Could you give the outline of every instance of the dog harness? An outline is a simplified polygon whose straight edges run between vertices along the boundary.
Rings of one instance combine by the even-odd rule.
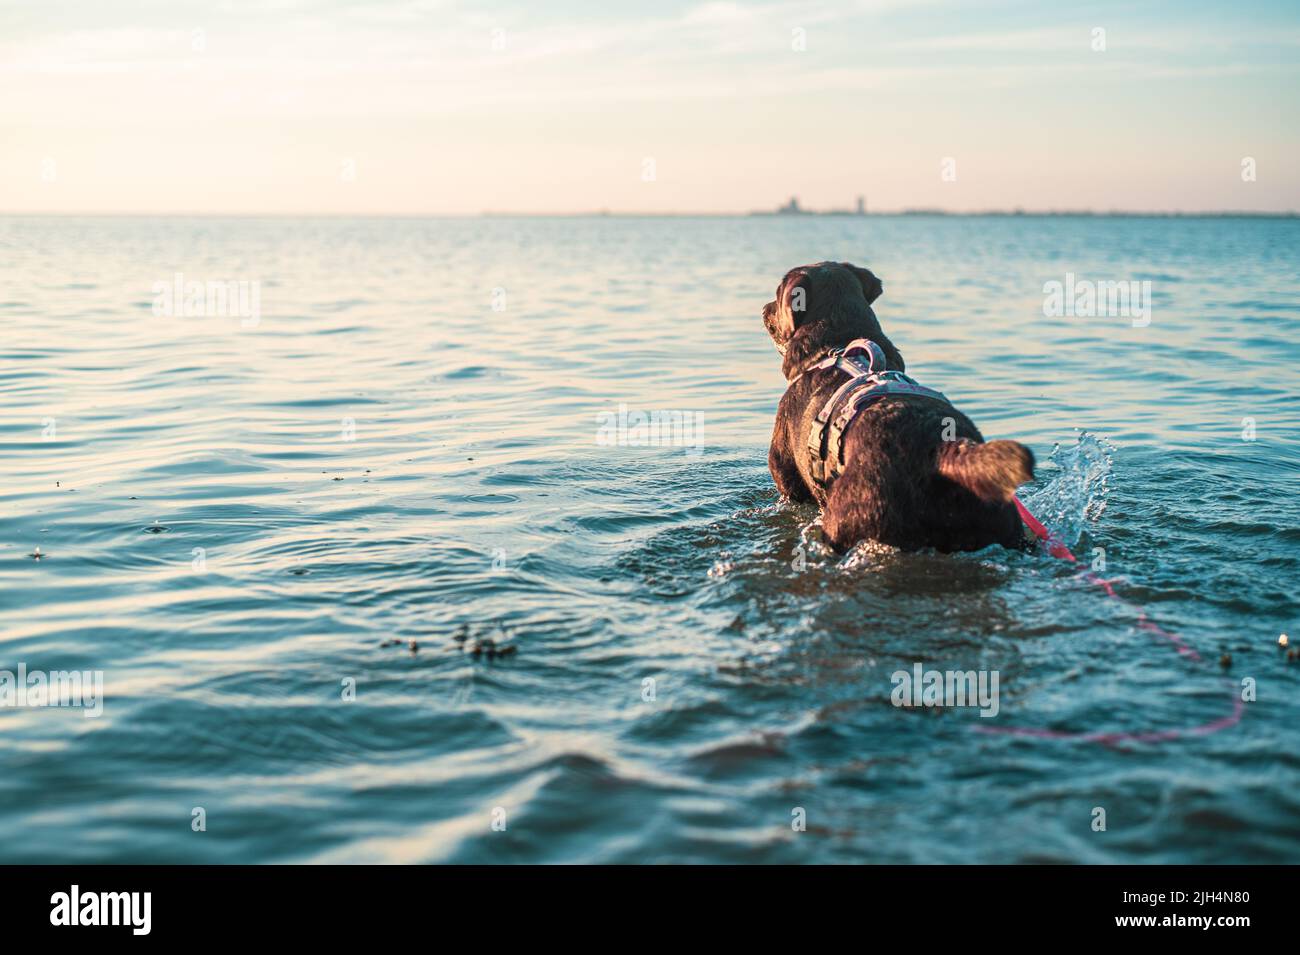
[[[922,386],[901,371],[887,370],[885,354],[878,344],[867,339],[858,339],[807,369],[794,379],[813,371],[832,367],[849,375],[849,379],[838,388],[816,416],[808,437],[812,476],[823,489],[843,470],[843,435],[858,413],[875,401],[888,396],[913,395],[949,403],[942,393]]]

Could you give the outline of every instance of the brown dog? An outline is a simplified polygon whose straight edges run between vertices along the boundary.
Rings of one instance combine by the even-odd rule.
[[[825,537],[839,551],[868,539],[905,549],[974,550],[996,543],[1009,547],[1024,547],[1023,526],[1013,501],[1016,488],[1033,477],[1034,455],[1017,441],[998,440],[986,443],[975,425],[942,396],[907,379],[902,355],[884,334],[871,306],[884,289],[879,279],[869,271],[847,263],[823,262],[788,271],[763,311],[764,324],[781,354],[788,386],[778,409],[768,461],[778,491],[793,501],[815,500],[822,508]],[[855,358],[857,365],[835,360],[838,351],[862,338],[879,346]],[[869,363],[873,372],[885,371],[884,376],[856,378]]]

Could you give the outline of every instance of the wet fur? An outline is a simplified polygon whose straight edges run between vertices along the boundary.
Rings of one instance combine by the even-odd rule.
[[[778,490],[792,501],[815,501],[822,507],[825,538],[840,551],[868,539],[909,550],[930,547],[943,551],[980,549],[994,543],[1009,547],[1024,547],[1023,527],[1011,498],[1017,485],[1033,478],[1033,453],[1014,441],[986,443],[972,421],[951,405],[919,396],[888,396],[867,406],[852,422],[844,436],[844,469],[825,492],[811,478],[808,436],[817,413],[845,379],[845,374],[832,368],[807,373],[790,384],[779,405],[769,456],[769,466]],[[778,288],[776,298],[764,308],[764,323],[777,346],[784,347],[783,372],[788,379],[854,339],[867,337],[881,346],[890,369],[905,370],[902,355],[882,331],[871,305],[883,290],[881,281],[869,271],[844,263],[825,262],[790,270]],[[944,441],[945,427],[956,440]]]

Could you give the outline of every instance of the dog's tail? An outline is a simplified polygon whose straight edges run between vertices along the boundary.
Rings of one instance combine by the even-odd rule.
[[[938,454],[938,472],[944,477],[964,487],[981,499],[989,503],[1009,503],[1018,487],[1034,477],[1034,456],[1028,448],[1017,442],[1009,440],[998,440],[982,443],[963,438],[944,442]]]

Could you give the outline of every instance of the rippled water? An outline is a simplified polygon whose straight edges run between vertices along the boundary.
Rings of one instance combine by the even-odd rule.
[[[4,861],[901,862],[1300,862],[1300,666],[1276,647],[1279,633],[1296,626],[1300,223],[1293,220],[1045,218],[748,218],[741,219],[0,219],[0,669],[104,671],[103,716],[52,708],[0,708],[0,858]],[[918,380],[943,390],[992,437],[1015,437],[1034,447],[1042,466],[1025,499],[1090,564],[1101,547],[1119,601],[1046,554],[903,555],[865,547],[840,560],[818,547],[815,510],[778,503],[766,470],[767,441],[783,382],[758,314],[786,267],[825,257],[870,265],[886,282],[878,313]],[[928,668],[998,670],[1000,713],[892,707],[890,674],[919,662]],[[1151,281],[1153,319],[1043,317],[1043,284],[1079,278]],[[259,282],[259,315],[154,315],[154,283],[184,280]],[[698,413],[702,431],[684,447],[602,444],[597,427],[620,409]],[[1141,608],[1197,650],[1199,663],[1139,624]],[[1080,743],[1068,734],[1164,732],[1173,739]],[[1230,718],[1245,678],[1257,688],[1238,722]],[[1093,832],[1094,806],[1106,809],[1107,831]],[[1064,735],[977,732],[990,726]]]

